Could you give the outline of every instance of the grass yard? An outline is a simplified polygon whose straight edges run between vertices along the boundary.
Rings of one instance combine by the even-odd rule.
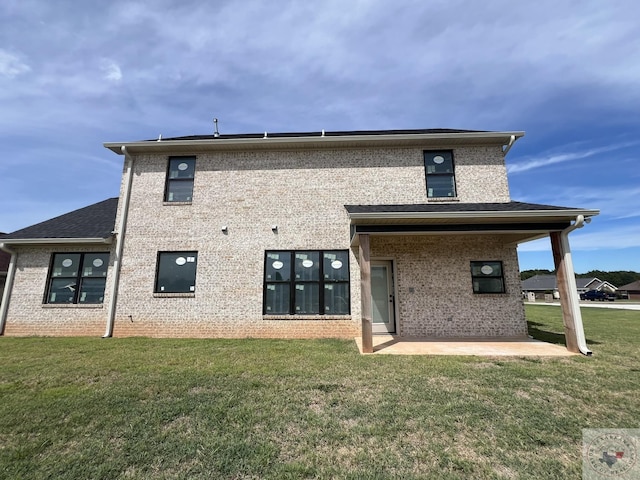
[[[640,419],[640,312],[583,308],[586,335],[594,357],[515,358],[360,356],[353,341],[205,340],[61,338],[0,338],[0,478],[14,479],[261,478],[435,478],[523,478],[552,479],[581,478],[581,428],[638,428]],[[526,307],[532,335],[547,341],[563,343],[560,308],[542,305]]]

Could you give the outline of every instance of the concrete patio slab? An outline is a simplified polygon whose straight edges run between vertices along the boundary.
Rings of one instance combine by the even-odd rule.
[[[570,352],[563,346],[556,345],[528,338],[508,339],[482,338],[447,339],[414,338],[400,337],[392,335],[373,335],[374,354],[411,355],[461,355],[484,356],[549,356],[560,357],[578,355]],[[362,341],[358,336],[355,340],[361,354],[362,352]]]

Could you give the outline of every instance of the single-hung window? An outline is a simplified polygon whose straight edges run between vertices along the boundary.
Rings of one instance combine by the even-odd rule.
[[[501,261],[471,261],[471,271],[473,288],[473,292],[478,294],[489,293],[505,293],[504,277],[502,263]]]
[[[450,197],[455,197],[456,195],[453,155],[452,151],[425,151],[424,155],[427,198]]]
[[[191,293],[195,292],[197,257],[197,252],[193,251],[187,252],[158,252],[156,283],[155,290],[156,293]]]
[[[169,162],[166,182],[165,197],[165,202],[192,202],[195,168],[196,161],[195,157],[170,157]]]
[[[350,311],[350,300],[348,251],[267,251],[265,257],[264,300],[263,314],[268,315],[322,315],[348,315]]]
[[[47,282],[47,290],[44,303],[53,304],[98,304],[103,303],[109,257],[109,253],[57,253],[53,254]]]

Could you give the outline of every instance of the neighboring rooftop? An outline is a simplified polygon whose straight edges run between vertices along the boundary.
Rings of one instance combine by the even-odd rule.
[[[526,291],[532,291],[553,290],[557,288],[557,280],[555,275],[535,275],[521,282],[522,289]],[[595,277],[576,277],[576,287],[579,289],[599,289],[606,283]],[[615,288],[613,285],[609,284],[610,285]]]
[[[62,239],[75,238],[110,238],[114,229],[118,198],[111,198],[34,225],[13,232],[4,236],[2,240],[8,243],[13,239],[53,239],[58,238]]]
[[[628,291],[640,291],[640,280],[637,280],[633,282],[619,287],[619,290]]]

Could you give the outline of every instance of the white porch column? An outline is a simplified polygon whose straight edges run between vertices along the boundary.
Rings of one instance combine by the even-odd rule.
[[[587,348],[582,319],[574,271],[568,238],[566,232],[551,232],[550,237],[557,278],[558,289],[559,291],[567,349],[572,352],[590,355],[592,352]]]
[[[368,234],[359,234],[359,260],[361,284],[361,311],[362,333],[362,349],[363,353],[373,353],[372,328],[372,309],[371,286],[370,246],[370,238]]]

